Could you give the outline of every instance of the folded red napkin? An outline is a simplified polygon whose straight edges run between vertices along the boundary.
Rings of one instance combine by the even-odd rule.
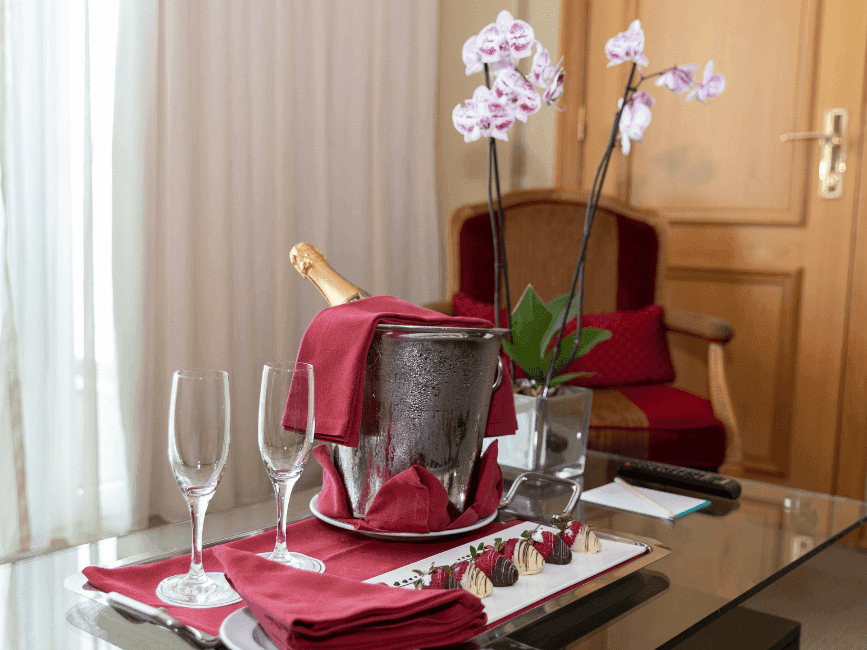
[[[317,314],[304,334],[296,361],[309,363],[314,366],[316,389],[316,439],[354,447],[358,446],[365,368],[367,356],[377,324],[388,324],[489,328],[494,326],[487,320],[470,317],[453,317],[419,307],[391,296],[377,296],[324,309]],[[486,436],[513,435],[517,428],[508,364],[504,364],[505,375],[499,388],[492,394],[487,423]],[[283,421],[284,427],[291,427],[294,420],[291,405],[287,404]]]
[[[445,590],[417,590],[359,582],[340,577],[298,570],[262,558],[252,553],[221,547],[215,550],[228,579],[273,641],[283,650],[377,648],[381,650],[418,649],[461,643],[481,631],[487,620],[481,600],[463,589]]]
[[[420,466],[413,466],[388,480],[377,492],[363,519],[353,518],[346,489],[340,476],[333,464],[326,445],[318,445],[313,449],[314,456],[323,468],[323,487],[317,498],[317,507],[320,513],[352,524],[357,530],[423,533],[464,528],[489,515],[497,510],[503,489],[502,473],[497,463],[498,442],[494,440],[478,461],[470,483],[467,506],[463,513],[458,513],[450,502],[446,489],[432,473]]]

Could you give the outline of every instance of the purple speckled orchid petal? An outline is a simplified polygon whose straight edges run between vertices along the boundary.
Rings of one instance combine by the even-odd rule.
[[[477,36],[474,35],[467,39],[462,49],[462,57],[463,61],[466,66],[466,72],[467,76],[483,70],[483,64],[480,53],[477,46]]]
[[[547,70],[551,67],[551,61],[549,52],[537,41],[536,43],[537,49],[536,53],[533,59],[530,75],[530,80],[538,86],[542,87],[546,86],[545,78]]]
[[[465,142],[469,142],[477,140],[481,137],[481,132],[479,128],[479,116],[475,109],[467,106],[463,107],[459,104],[453,109],[453,123],[458,132],[464,136]]]
[[[643,104],[649,108],[653,106],[654,100],[652,96],[648,92],[644,91],[641,91],[634,94],[630,101],[631,104]]]
[[[643,53],[644,43],[644,34],[639,20],[634,20],[626,31],[618,34],[610,39],[605,46],[605,51],[609,61],[609,67],[628,61],[631,61],[641,66],[648,66],[648,61]]]
[[[507,35],[496,22],[487,26],[479,33],[476,43],[482,63],[495,63],[506,57],[510,56],[510,48],[506,37]]]
[[[565,78],[565,72],[562,67],[562,58],[561,61],[554,73],[553,78],[549,83],[544,95],[544,101],[549,105],[553,106],[563,94],[563,86]],[[557,109],[561,111],[566,109]]]
[[[511,53],[514,58],[519,59],[525,58],[532,55],[532,48],[535,41],[535,36],[533,28],[527,23],[521,20],[515,20],[509,27],[507,34],[507,38]]]

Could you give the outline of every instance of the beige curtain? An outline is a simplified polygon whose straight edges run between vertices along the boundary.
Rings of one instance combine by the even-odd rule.
[[[131,446],[138,474],[134,508],[139,526],[150,513],[177,520],[188,515],[166,459],[166,427],[171,373],[180,367],[218,367],[230,373],[233,423],[229,462],[210,509],[215,510],[261,500],[271,492],[258,452],[256,434],[259,383],[264,362],[294,359],[302,333],[325,301],[290,265],[287,252],[298,240],[314,243],[344,275],[373,293],[389,293],[417,303],[439,297],[440,262],[434,181],[437,8],[436,0],[316,0],[122,3],[115,134],[115,222],[127,224],[115,237],[115,274],[129,282],[116,282],[116,302],[142,305],[119,340],[121,358],[130,361],[124,396],[124,419],[137,422],[138,435]],[[145,127],[121,146],[118,131],[125,119],[140,114]],[[318,482],[317,464],[311,459],[297,489]]]

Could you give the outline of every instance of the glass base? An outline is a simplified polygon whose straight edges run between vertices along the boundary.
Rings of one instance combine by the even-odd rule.
[[[322,561],[300,553],[292,552],[287,552],[279,555],[271,552],[257,554],[261,557],[295,568],[302,570],[311,571],[317,573],[324,573],[325,569],[325,565]]]
[[[156,590],[157,596],[164,602],[168,604],[193,608],[206,608],[219,607],[239,602],[242,598],[230,587],[223,573],[213,572],[204,574],[209,580],[204,584],[191,587],[185,585],[186,574],[169,577],[160,582]]]

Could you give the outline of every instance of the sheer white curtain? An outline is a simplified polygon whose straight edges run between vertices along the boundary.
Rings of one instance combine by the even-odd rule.
[[[337,269],[368,290],[421,302],[439,297],[440,262],[434,178],[437,0],[321,0],[171,2],[164,0],[47,0],[36,2],[2,1],[4,73],[0,169],[6,220],[0,221],[0,419],[1,555],[31,538],[33,548],[59,539],[69,542],[146,525],[151,514],[177,520],[188,516],[165,457],[166,425],[171,372],[185,366],[219,367],[230,372],[233,407],[233,439],[228,467],[211,507],[215,509],[256,501],[271,493],[255,442],[260,369],[266,361],[294,358],[303,330],[325,302],[292,268],[287,253],[297,241],[310,241],[323,250]],[[319,480],[312,461],[298,487]]]
[[[121,343],[121,360],[140,358],[137,394],[123,393],[124,421],[137,422],[135,511],[140,524],[149,513],[176,520],[188,515],[166,460],[165,430],[171,372],[182,367],[211,367],[229,370],[232,396],[233,434],[228,466],[211,506],[212,510],[264,499],[271,492],[256,445],[258,389],[265,361],[294,359],[303,330],[325,301],[292,267],[287,252],[299,240],[314,243],[344,275],[375,293],[389,293],[417,303],[439,297],[440,266],[434,177],[437,1],[265,0],[253,3],[225,0],[206,2],[124,2],[121,9],[117,121],[115,128],[115,223],[142,224],[137,234],[126,227],[115,239],[116,249],[130,252],[115,260],[115,299],[142,305]],[[121,149],[118,145],[122,123],[140,114],[146,127]],[[311,459],[298,487],[318,481],[315,462]]]
[[[13,391],[0,420],[4,448],[0,452],[7,454],[6,422],[12,422],[18,485],[18,521],[29,518],[29,532],[22,522],[19,539],[8,539],[7,552],[28,546],[39,547],[54,541],[71,542],[129,528],[130,515],[123,431],[119,429],[118,384],[112,320],[110,257],[110,149],[117,0],[2,2],[4,78],[3,91],[2,187],[5,212],[5,256],[0,261],[6,284],[2,302],[3,342],[0,371]],[[14,510],[3,494],[2,519]]]

